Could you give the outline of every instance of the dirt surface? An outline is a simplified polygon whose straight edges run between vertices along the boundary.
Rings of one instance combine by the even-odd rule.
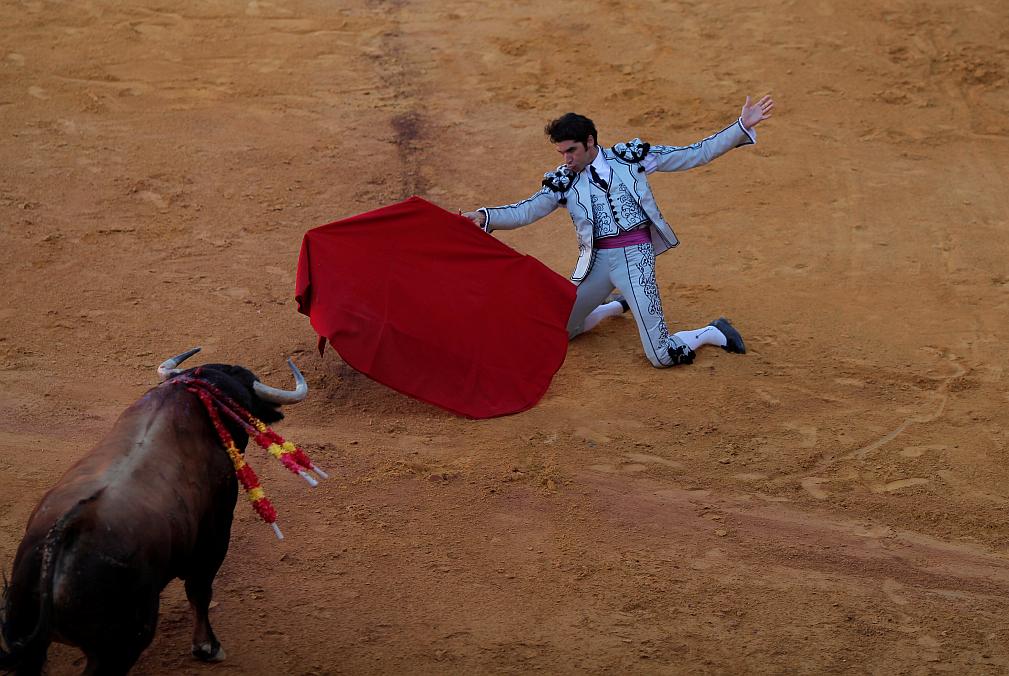
[[[250,456],[281,515],[282,543],[240,503],[231,549],[217,582],[213,620],[229,659],[209,667],[188,658],[191,619],[178,582],[164,592],[160,627],[135,673],[880,673],[1009,673],[1009,397],[1005,335],[1009,310],[1009,6],[1004,1],[728,2],[510,2],[366,0],[276,2],[154,2],[0,3],[0,259],[4,297],[0,312],[0,563],[8,571],[30,510],[64,470],[106,432],[121,411],[156,382],[155,367],[165,356],[202,344],[200,360],[242,363],[274,385],[290,385],[283,358],[294,354],[312,389],[277,430],[305,447],[334,477],[312,492],[254,450]],[[604,145],[638,136],[657,143],[688,144],[733,121],[745,96],[769,92],[779,102],[773,119],[760,126],[758,143],[689,173],[652,177],[657,196],[684,245],[658,259],[660,289],[673,327],[694,327],[722,314],[732,317],[751,348],[745,357],[705,348],[691,367],[655,371],[644,358],[630,317],[613,319],[576,341],[541,405],[521,415],[486,421],[464,420],[390,391],[314,350],[315,334],[292,300],[301,235],[309,228],[417,194],[450,209],[515,201],[529,195],[558,158],[540,131],[545,121],[572,108],[595,118]],[[560,211],[534,226],[499,237],[567,275],[577,253],[570,220]],[[60,645],[51,650],[51,674],[79,672],[81,653]]]

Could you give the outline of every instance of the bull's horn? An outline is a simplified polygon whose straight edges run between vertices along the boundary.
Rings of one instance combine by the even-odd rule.
[[[176,367],[187,359],[201,350],[201,347],[196,347],[166,360],[159,366],[157,370],[160,380],[162,381],[182,371]]]
[[[296,381],[296,388],[293,390],[284,390],[266,385],[258,381],[253,382],[253,387],[256,394],[262,399],[269,402],[281,405],[291,404],[301,402],[307,397],[308,391],[308,386],[303,376],[290,357],[287,361]]]

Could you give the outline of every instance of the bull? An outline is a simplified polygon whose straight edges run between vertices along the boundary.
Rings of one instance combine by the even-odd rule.
[[[63,475],[32,512],[16,555],[9,584],[5,579],[3,613],[0,617],[0,669],[35,675],[42,670],[51,641],[77,646],[87,656],[85,674],[126,674],[155,637],[161,591],[172,579],[181,578],[194,616],[192,655],[200,660],[219,661],[225,654],[208,620],[213,581],[227,553],[238,488],[232,460],[222,448],[221,439],[198,395],[177,382],[194,373],[267,425],[284,418],[279,406],[302,401],[309,387],[293,362],[288,362],[297,384],[293,391],[266,386],[247,368],[215,363],[184,371],[177,366],[200,349],[196,348],[164,361],[157,369],[162,381],[124,412],[107,435]],[[244,451],[249,439],[246,429],[232,419],[223,420],[238,449]]]

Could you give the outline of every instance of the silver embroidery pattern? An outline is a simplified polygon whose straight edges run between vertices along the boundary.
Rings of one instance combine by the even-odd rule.
[[[650,315],[659,317],[659,333],[660,340],[663,345],[668,343],[669,336],[667,327],[662,312],[661,301],[657,287],[655,272],[655,256],[653,247],[649,244],[640,244],[635,247],[640,255],[635,264],[639,273],[638,284],[649,301],[647,311]]]
[[[596,239],[612,236],[624,231],[630,231],[649,221],[647,214],[643,211],[631,191],[621,182],[614,181],[609,195],[601,195],[598,190],[593,189],[590,196],[594,229],[593,234]]]
[[[597,239],[617,234],[618,230],[614,224],[609,212],[609,206],[604,198],[599,196],[596,191],[592,191],[591,198],[592,215],[594,227],[594,237]]]
[[[631,191],[622,183],[618,183],[615,187],[617,204],[620,214],[621,227],[628,230],[633,228],[648,220],[647,216],[638,203]]]

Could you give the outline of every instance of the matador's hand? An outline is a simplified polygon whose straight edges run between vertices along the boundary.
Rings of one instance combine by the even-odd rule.
[[[486,216],[484,212],[480,211],[473,211],[469,212],[460,212],[461,215],[471,220],[477,226],[482,228],[486,222]]]
[[[765,95],[755,103],[751,103],[751,98],[747,96],[740,116],[743,126],[749,129],[754,127],[760,122],[769,118],[774,106],[774,102],[770,95]]]

